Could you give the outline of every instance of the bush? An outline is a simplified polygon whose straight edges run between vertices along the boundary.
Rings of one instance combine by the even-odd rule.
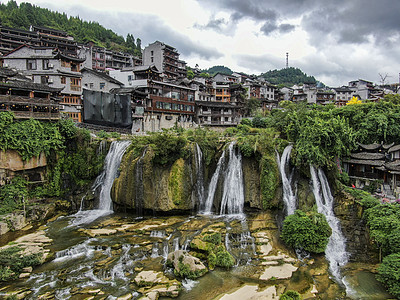
[[[203,241],[211,243],[215,245],[217,245],[221,244],[221,234],[219,232],[216,232],[208,234],[203,237]]]
[[[233,267],[235,263],[235,261],[231,254],[227,251],[226,250],[223,246],[219,246],[217,249],[216,258],[216,263],[215,265],[220,267],[229,268]]]
[[[6,281],[17,278],[22,271],[23,268],[33,266],[39,265],[41,261],[40,262],[41,254],[34,254],[23,256],[20,255],[22,250],[19,246],[10,247],[2,250],[0,250],[0,281]]]
[[[297,291],[289,290],[287,291],[279,297],[279,300],[301,300],[302,298],[300,294]]]
[[[285,243],[290,246],[297,249],[303,249],[310,252],[316,253],[320,253],[324,252],[331,234],[331,229],[328,224],[324,215],[318,213],[312,212],[308,214],[300,210],[296,210],[294,214],[287,216],[284,222],[281,236]]]
[[[381,282],[394,297],[400,298],[400,253],[396,253],[387,256],[384,258],[382,264],[378,268],[378,273],[376,276],[377,280]]]
[[[14,177],[9,185],[7,184],[0,187],[0,215],[10,213],[18,209],[21,209],[28,194],[27,185],[27,181],[21,177]]]
[[[370,237],[377,245],[382,251],[384,255],[400,252],[400,204],[380,204],[366,210],[365,215],[370,231]]]

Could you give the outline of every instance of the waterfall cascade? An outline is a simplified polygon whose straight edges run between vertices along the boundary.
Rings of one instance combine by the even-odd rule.
[[[243,214],[244,198],[243,178],[242,165],[242,157],[240,151],[235,151],[234,147],[235,143],[231,142],[228,148],[229,154],[229,160],[224,180],[223,191],[220,213],[221,215],[228,214],[230,215],[235,214]]]
[[[220,175],[222,166],[224,165],[225,157],[225,149],[218,161],[216,169],[211,179],[208,190],[208,195],[205,204],[204,214],[211,214],[212,212],[212,206],[217,185]]]
[[[196,177],[197,175],[196,188],[197,196],[199,205],[200,205],[201,210],[203,210],[205,206],[204,199],[204,173],[203,158],[203,154],[198,144],[196,144]]]
[[[293,146],[289,144],[284,150],[280,159],[278,152],[277,154],[277,159],[280,172],[282,181],[283,191],[283,200],[285,204],[287,215],[293,214],[296,208],[296,196],[292,188],[292,174],[288,176],[289,170],[289,164],[291,151]]]
[[[113,212],[112,205],[112,200],[110,194],[111,189],[114,181],[118,174],[118,170],[123,156],[127,148],[131,142],[129,141],[115,141],[112,142],[108,153],[105,159],[104,167],[102,172],[96,179],[93,185],[92,190],[94,191],[100,188],[99,203],[98,208],[94,210],[84,211],[80,210],[75,216],[71,223],[71,225],[75,226],[89,223],[93,221],[102,216],[108,215]]]
[[[223,176],[223,187],[220,211],[220,215],[235,215],[243,213],[244,199],[243,177],[242,166],[242,157],[239,150],[235,151],[235,142],[231,142],[228,147],[228,151],[229,159],[226,165],[225,162],[225,149],[218,161],[216,169],[210,181],[207,198],[205,202],[205,208],[203,213],[207,214],[211,214],[216,189],[221,175]]]
[[[313,191],[318,209],[318,212],[324,214],[328,223],[332,230],[325,253],[330,266],[330,270],[335,279],[340,283],[342,282],[340,271],[340,268],[347,264],[350,255],[346,252],[345,245],[345,239],[341,231],[339,220],[335,217],[333,209],[333,203],[334,199],[331,193],[327,179],[322,169],[316,170],[315,166],[310,165],[310,170],[312,178]]]

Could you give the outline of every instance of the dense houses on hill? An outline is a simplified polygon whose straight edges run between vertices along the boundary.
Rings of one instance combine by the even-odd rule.
[[[371,82],[361,79],[349,82],[347,86],[330,88],[317,84],[306,83],[302,85],[279,89],[261,77],[239,73],[229,75],[218,73],[211,77],[202,77],[199,70],[194,69],[194,78],[187,80],[186,62],[180,59],[180,55],[177,49],[160,41],[155,41],[143,49],[141,58],[125,53],[113,51],[96,46],[92,43],[80,44],[65,32],[31,25],[30,30],[21,30],[0,26],[0,55],[3,74],[10,74],[11,78],[1,80],[15,84],[15,78],[25,78],[19,84],[25,88],[24,96],[36,102],[39,94],[52,103],[47,106],[48,113],[66,114],[77,122],[92,122],[99,124],[102,120],[109,125],[130,124],[133,133],[159,130],[176,126],[186,128],[200,126],[216,126],[220,127],[237,125],[243,117],[249,113],[248,101],[257,102],[262,110],[270,110],[277,107],[280,101],[285,100],[324,105],[333,103],[339,106],[344,105],[354,97],[376,101],[383,97],[386,93],[396,93],[398,86],[379,88]],[[112,102],[116,99],[129,99],[130,103],[127,107],[130,120],[122,122],[116,121],[117,114],[112,115],[113,120],[108,120],[105,115],[97,114],[91,115],[100,120],[84,118],[85,105],[89,105],[87,110],[94,111],[94,106],[98,105],[98,111],[105,110],[102,100],[109,99],[108,109],[112,110]],[[8,92],[2,87],[3,95],[8,95],[7,101],[3,98],[0,109],[15,109],[21,105],[10,106],[11,100],[18,88],[10,86]],[[28,105],[31,113],[38,112]],[[120,111],[122,106],[117,108],[114,103],[115,111]],[[111,95],[126,95],[119,98]],[[91,98],[85,102],[85,96]]]

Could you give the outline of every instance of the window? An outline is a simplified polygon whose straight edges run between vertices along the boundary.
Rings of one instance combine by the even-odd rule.
[[[43,59],[42,64],[43,71],[44,70],[48,70],[49,68],[49,59]]]
[[[89,83],[89,88],[91,88],[91,90],[94,86],[94,84],[93,83]]]
[[[66,77],[62,76],[61,79],[61,84],[66,84]]]
[[[154,51],[152,49],[151,54],[152,57],[154,55]]]
[[[151,63],[155,62],[154,61],[154,58],[152,56],[151,58]]]
[[[128,75],[128,81],[132,81],[133,79],[133,75]]]
[[[72,91],[81,91],[81,79],[77,78],[71,78],[70,81],[70,87]]]
[[[37,66],[36,68],[36,60],[34,59],[28,59],[27,62],[27,70],[36,70]]]
[[[100,82],[100,89],[104,89],[105,87],[105,83],[104,82]]]
[[[41,76],[41,84],[48,84],[49,83],[48,76]]]
[[[71,67],[70,62],[69,62],[62,60],[61,63],[62,68],[63,67],[70,68]]]

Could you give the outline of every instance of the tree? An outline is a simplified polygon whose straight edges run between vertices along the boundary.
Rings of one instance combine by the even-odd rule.
[[[296,210],[294,214],[286,217],[284,221],[281,237],[287,245],[297,249],[303,249],[310,252],[317,253],[323,253],[328,243],[328,239],[331,234],[331,229],[328,224],[324,215],[314,212],[306,213],[300,210]]]
[[[257,111],[261,106],[261,101],[258,99],[254,97],[250,97],[250,99],[247,99],[246,102],[246,115],[249,116],[254,116]]]
[[[376,276],[377,280],[387,287],[388,291],[395,297],[400,298],[400,253],[395,253],[390,255],[389,255],[384,258],[382,264],[378,268],[378,273]]]

